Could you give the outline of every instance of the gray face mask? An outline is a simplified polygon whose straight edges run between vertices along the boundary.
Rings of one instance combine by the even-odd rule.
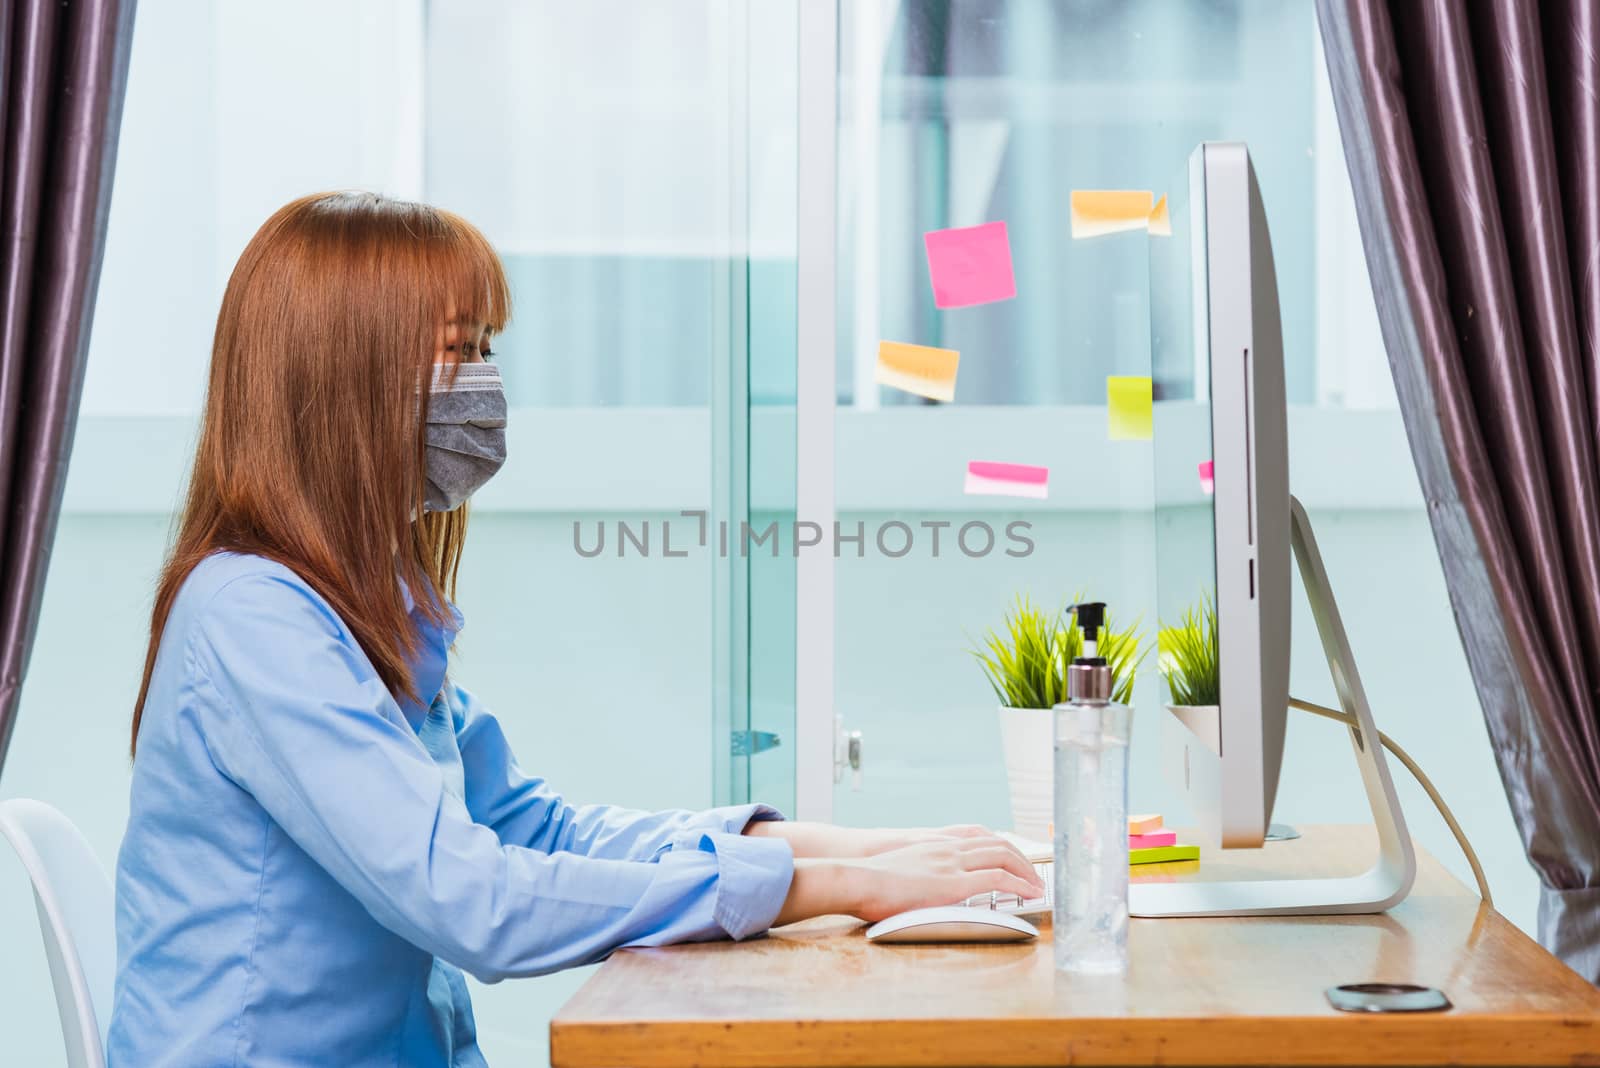
[[[489,363],[464,363],[456,366],[454,382],[447,384],[447,367],[436,366],[433,374],[426,431],[426,483],[424,512],[441,512],[455,509],[491,478],[503,466],[506,456],[505,430],[507,410],[499,368]]]

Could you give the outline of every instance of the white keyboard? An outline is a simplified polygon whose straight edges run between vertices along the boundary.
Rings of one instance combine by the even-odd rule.
[[[1044,897],[1025,899],[1016,894],[993,891],[966,899],[963,904],[968,907],[985,908],[1012,915],[1025,916],[1051,913],[1053,906],[1053,863],[1048,861],[1034,863],[1035,869],[1045,887]]]

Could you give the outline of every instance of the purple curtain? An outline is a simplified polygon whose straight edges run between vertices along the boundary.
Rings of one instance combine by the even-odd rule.
[[[1529,859],[1542,880],[1538,934],[1545,945],[1591,981],[1600,981],[1600,390],[1600,17],[1595,0],[1318,0],[1318,12],[1380,320],[1456,615],[1503,781]]]
[[[0,208],[0,765],[4,760],[15,721],[19,693],[31,649],[70,452],[104,242],[135,4],[133,0],[6,0],[0,3],[0,140],[4,147]]]

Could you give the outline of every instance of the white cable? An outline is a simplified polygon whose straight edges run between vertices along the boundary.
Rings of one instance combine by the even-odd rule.
[[[1380,730],[1379,737],[1381,742],[1411,773],[1436,806],[1447,825],[1455,837],[1471,868],[1484,904],[1493,907],[1493,900],[1487,880],[1477,856],[1465,834],[1435,787],[1414,760],[1397,744]],[[1338,721],[1349,727],[1357,726],[1353,716],[1340,711],[1292,697],[1288,701],[1289,706],[1310,713]]]

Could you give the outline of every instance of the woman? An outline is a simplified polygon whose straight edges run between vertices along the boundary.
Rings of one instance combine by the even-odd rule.
[[[509,316],[506,279],[488,242],[456,215],[369,194],[335,193],[298,199],[270,217],[242,254],[221,302],[203,424],[180,528],[157,590],[144,678],[134,715],[131,816],[117,871],[118,973],[108,1052],[112,1065],[482,1065],[462,970],[491,982],[598,960],[618,947],[753,936],[770,926],[835,912],[871,919],[992,889],[1036,895],[1042,887],[1015,850],[977,827],[895,833],[788,823],[764,805],[653,813],[567,804],[544,781],[521,772],[494,717],[446,675],[447,652],[463,621],[451,602],[465,530],[464,502],[505,460],[505,402],[488,347]]]

